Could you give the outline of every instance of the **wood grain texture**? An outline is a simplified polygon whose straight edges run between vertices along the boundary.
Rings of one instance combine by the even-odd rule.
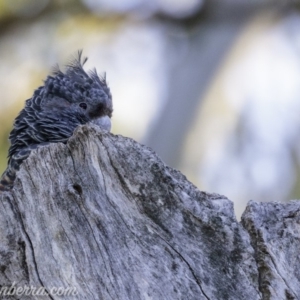
[[[1,287],[17,282],[19,286],[25,285],[41,286],[50,291],[52,287],[76,288],[78,295],[65,297],[63,299],[215,299],[296,299],[300,297],[299,262],[299,216],[300,204],[296,202],[278,207],[276,203],[250,203],[245,213],[242,225],[235,219],[232,202],[223,196],[201,192],[179,172],[166,166],[152,150],[128,138],[102,132],[95,126],[80,126],[67,144],[54,144],[35,150],[21,166],[13,190],[1,194],[0,231],[0,283]],[[32,295],[19,298],[10,297],[6,299],[41,299]],[[54,294],[42,299],[62,299]],[[271,287],[284,292],[270,293]],[[287,237],[293,248],[286,246]],[[280,297],[287,294],[289,298]]]

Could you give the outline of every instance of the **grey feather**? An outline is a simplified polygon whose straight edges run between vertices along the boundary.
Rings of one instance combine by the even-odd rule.
[[[27,100],[24,107],[15,120],[13,128],[9,136],[9,139],[11,144],[8,155],[8,165],[7,169],[2,176],[0,183],[0,190],[6,190],[12,187],[15,178],[15,174],[23,160],[29,156],[31,150],[41,145],[53,142],[61,142],[65,143],[70,137],[78,125],[85,124],[89,122],[102,126],[106,130],[110,129],[110,119],[113,111],[112,102],[112,97],[105,77],[99,77],[95,69],[87,73],[84,71],[83,66],[88,59],[82,57],[82,51],[78,51],[77,55],[72,61],[68,63],[64,72],[57,66],[54,70],[52,74],[47,77],[43,86],[39,87],[34,93],[31,99]]]

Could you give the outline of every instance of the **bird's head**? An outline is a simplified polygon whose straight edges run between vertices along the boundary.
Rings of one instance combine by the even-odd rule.
[[[95,69],[87,73],[84,71],[83,66],[87,60],[87,58],[82,58],[82,51],[79,51],[77,57],[67,65],[65,72],[61,71],[58,67],[54,70],[53,75],[48,77],[45,82],[42,99],[43,103],[41,106],[52,111],[54,110],[60,113],[68,113],[78,118],[82,124],[90,122],[95,124],[106,130],[110,131],[111,127],[112,105],[112,97],[104,76],[100,77]]]

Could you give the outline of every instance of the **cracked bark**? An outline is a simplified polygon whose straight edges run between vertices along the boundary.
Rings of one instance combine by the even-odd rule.
[[[49,292],[52,287],[76,288],[78,296],[65,296],[64,299],[232,299],[300,299],[300,204],[296,200],[287,204],[250,202],[240,223],[235,219],[232,202],[223,196],[201,192],[195,187],[179,172],[166,166],[152,150],[130,139],[101,132],[97,127],[83,126],[78,128],[67,144],[53,144],[35,150],[22,165],[12,191],[1,194],[0,233],[0,287],[8,287],[14,283],[20,286],[44,287]],[[41,299],[37,296],[10,296],[6,299]],[[51,294],[42,299],[60,299],[63,297]]]

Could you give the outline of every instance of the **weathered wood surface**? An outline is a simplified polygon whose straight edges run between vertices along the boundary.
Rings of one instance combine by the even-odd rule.
[[[186,179],[181,173],[166,166],[152,150],[130,139],[105,133],[92,126],[83,126],[78,128],[68,144],[54,144],[35,150],[22,165],[12,192],[1,195],[0,230],[0,287],[7,287],[11,285],[43,287],[48,291],[52,288],[76,288],[77,296],[65,296],[64,299],[171,299],[300,299],[300,203],[296,201],[286,204],[250,202],[240,223],[235,219],[232,202],[223,196],[201,192]],[[47,296],[1,296],[0,299],[62,299],[54,294]]]

